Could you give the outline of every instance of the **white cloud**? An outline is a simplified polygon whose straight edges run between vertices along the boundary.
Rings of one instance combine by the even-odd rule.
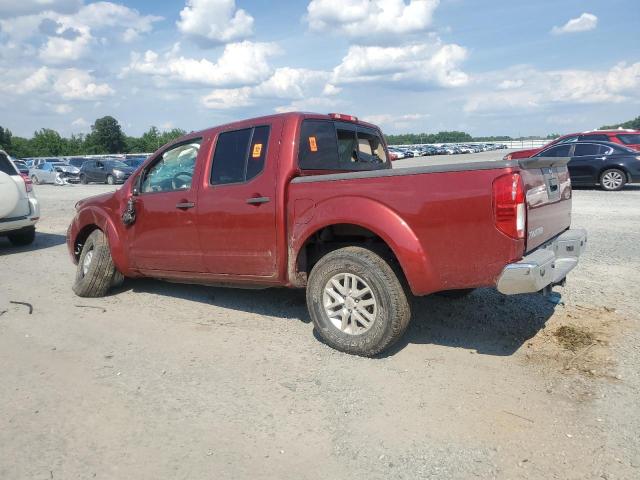
[[[41,60],[49,65],[75,61],[88,55],[92,46],[98,42],[108,44],[113,39],[128,42],[132,41],[140,35],[151,31],[155,22],[160,21],[161,17],[150,15],[141,15],[138,11],[119,4],[108,2],[95,2],[81,7],[72,14],[65,14],[43,8],[39,13],[11,18],[0,19],[0,28],[16,48],[21,47],[28,50],[34,42],[29,40],[34,38],[41,41],[38,51]],[[40,4],[56,3],[52,0],[41,0]]]
[[[306,18],[311,29],[317,31],[329,31],[344,34],[350,37],[366,41],[378,40],[382,38],[393,40],[402,35],[424,32],[431,26],[433,14],[440,0],[411,0],[407,3],[403,0],[312,0],[308,5]]]
[[[85,129],[89,126],[89,122],[87,122],[84,118],[80,117],[72,121],[71,124],[74,127],[81,129]]]
[[[269,58],[281,52],[279,47],[272,43],[256,43],[245,41],[240,43],[227,44],[222,54],[218,60],[213,62],[205,58],[197,59],[178,56],[178,48],[175,47],[161,57],[158,53],[149,50],[143,56],[133,53],[129,66],[124,69],[123,74],[139,73],[180,82],[225,88],[255,85],[269,78],[273,71],[268,62]]]
[[[61,69],[44,66],[36,69],[15,69],[10,71],[4,76],[4,80],[0,85],[0,92],[13,98],[17,96],[29,95],[29,98],[40,104],[44,105],[59,114],[65,114],[70,113],[75,105],[74,101],[94,100],[113,95],[115,92],[109,84],[96,80],[91,72],[75,68]]]
[[[362,120],[380,126],[386,131],[396,131],[400,129],[405,129],[414,128],[415,122],[422,119],[429,117],[429,114],[413,113],[408,114],[378,114],[366,115],[362,117]]]
[[[180,19],[176,23],[181,32],[204,44],[212,45],[231,42],[245,39],[252,34],[254,19],[244,10],[236,8],[235,0],[187,0],[186,6],[180,13]]]
[[[434,45],[416,44],[399,47],[356,46],[351,46],[342,61],[333,71],[332,84],[340,84],[362,82],[404,82],[416,84],[433,84],[445,87],[454,87],[463,85],[468,82],[468,75],[459,69],[459,64],[466,59],[467,53],[466,49],[456,44],[450,44],[442,45],[438,43]]]
[[[275,70],[272,76],[258,85],[232,89],[217,89],[202,98],[202,102],[205,107],[213,109],[230,109],[250,106],[264,100],[292,100],[291,104],[285,107],[277,107],[276,111],[298,110],[315,106],[326,106],[336,103],[327,97],[336,92],[328,87],[327,81],[330,76],[330,72],[284,67]]]
[[[61,70],[56,73],[56,78],[53,84],[53,89],[65,99],[82,100],[91,100],[107,96],[113,95],[114,91],[107,83],[97,83],[90,73],[86,71],[74,68]]]
[[[89,52],[92,41],[91,33],[85,28],[81,28],[77,37],[71,39],[55,36],[49,37],[47,41],[41,48],[39,52],[39,57],[44,63],[51,64],[55,64],[78,60]]]
[[[564,25],[560,27],[556,26],[552,29],[552,34],[560,34],[581,32],[595,29],[597,27],[598,17],[590,13],[582,13],[579,17],[571,19]]]
[[[49,11],[61,13],[71,13],[77,10],[82,5],[82,0],[21,0],[17,1],[3,0],[0,3],[0,17],[8,18],[26,15],[35,14],[44,11]]]
[[[637,98],[636,93],[640,86],[640,63],[629,64],[622,62],[605,71],[577,70],[540,71],[526,67],[518,67],[486,75],[478,81],[479,89],[468,97],[464,110],[468,112],[482,113],[489,112],[499,112],[512,109],[536,109],[555,104],[589,104],[630,102]],[[510,88],[500,88],[506,86]]]

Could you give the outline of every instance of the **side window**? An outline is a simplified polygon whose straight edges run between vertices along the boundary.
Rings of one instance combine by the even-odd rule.
[[[590,141],[588,140],[595,141],[609,141],[609,137],[607,135],[603,134],[589,134],[587,135],[581,135],[578,139],[578,141]]]
[[[618,134],[617,137],[624,145],[633,145],[640,144],[640,134]]]
[[[155,192],[162,192],[186,190],[190,189],[191,187],[197,157],[202,139],[196,139],[188,142],[171,148],[167,150],[143,173],[144,177],[141,186],[142,193]]]
[[[572,145],[558,145],[560,146],[553,147],[536,155],[542,157],[568,157]]]
[[[263,170],[267,151],[269,136],[269,126],[264,126],[221,133],[218,137],[213,158],[210,183],[214,185],[242,183],[255,177]]]
[[[571,136],[564,139],[557,143],[559,144],[572,143],[577,141],[578,140],[578,136]]]
[[[301,169],[312,170],[340,170],[338,162],[336,130],[332,121],[306,120],[302,124],[299,148],[299,155],[298,162]]]
[[[597,155],[600,149],[598,144],[576,144],[575,149],[573,156],[577,157],[580,156],[584,156]]]
[[[363,128],[359,127],[357,132],[359,156],[361,162],[370,163],[376,163],[378,164],[387,162],[386,154],[384,150],[382,142],[378,134],[373,130]]]

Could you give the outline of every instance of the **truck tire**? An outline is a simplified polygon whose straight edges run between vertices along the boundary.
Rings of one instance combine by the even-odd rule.
[[[96,229],[89,236],[83,246],[77,268],[75,282],[73,286],[73,290],[79,297],[104,297],[112,285],[116,271],[110,252],[107,238],[101,230]]]
[[[26,246],[31,244],[34,242],[36,233],[35,227],[31,227],[27,229],[23,229],[18,232],[8,233],[7,237],[13,246]]]
[[[608,169],[603,172],[600,177],[600,184],[603,190],[610,191],[617,191],[622,189],[626,183],[627,177],[625,172],[619,169],[611,168],[613,169]]]
[[[388,348],[402,336],[408,325],[411,317],[410,305],[399,274],[382,257],[368,249],[353,246],[332,251],[319,260],[310,273],[306,292],[307,306],[317,332],[329,346],[343,352],[364,356],[373,356]]]
[[[20,193],[18,189],[18,185],[11,176],[1,171],[0,172],[0,219],[1,219],[11,214],[16,208],[20,200]]]

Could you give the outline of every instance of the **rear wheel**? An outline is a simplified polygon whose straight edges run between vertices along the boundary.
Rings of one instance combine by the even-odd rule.
[[[96,229],[88,237],[82,249],[77,268],[75,282],[73,286],[73,290],[79,297],[101,297],[105,295],[112,285],[116,274],[116,270],[111,256],[107,239],[103,232]]]
[[[603,189],[609,191],[616,191],[621,190],[624,186],[627,180],[625,172],[621,170],[617,169],[608,169],[601,174],[600,180],[600,184]]]
[[[115,183],[115,178],[111,175],[107,175],[106,180],[107,184],[112,185],[116,184]]]
[[[30,228],[22,230],[18,232],[6,234],[12,245],[17,246],[26,246],[31,244],[34,242],[36,233],[35,227],[30,227]]]
[[[388,348],[400,338],[408,326],[411,315],[409,302],[399,276],[386,260],[377,254],[367,249],[359,247],[346,247],[327,254],[314,266],[309,276],[306,296],[309,312],[317,332],[328,345],[343,352],[365,356],[373,356]]]

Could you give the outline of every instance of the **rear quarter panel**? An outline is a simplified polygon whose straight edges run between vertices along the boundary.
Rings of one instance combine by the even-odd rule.
[[[298,183],[291,183],[289,192],[288,225],[291,250],[296,254],[312,234],[327,225],[342,223],[355,224],[369,229],[383,239],[393,250],[401,265],[414,294],[423,295],[442,290],[496,285],[495,281],[507,263],[520,259],[524,250],[524,241],[511,239],[498,231],[494,225],[492,201],[492,182],[495,177],[513,170],[502,168],[487,170],[475,170]]]

